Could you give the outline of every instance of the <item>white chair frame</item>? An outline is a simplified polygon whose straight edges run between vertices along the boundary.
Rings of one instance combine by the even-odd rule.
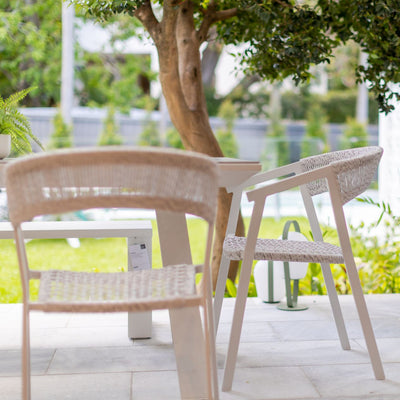
[[[308,171],[304,171],[304,160],[266,172],[255,175],[238,187],[233,188],[232,211],[228,222],[227,235],[234,235],[238,218],[240,202],[243,190],[247,187],[291,174],[295,175],[247,192],[248,201],[254,202],[254,206],[244,251],[240,278],[239,282],[223,379],[222,390],[226,391],[231,389],[235,368],[248,289],[259,230],[267,197],[299,186],[315,242],[324,242],[316,211],[312,199],[312,195],[328,191],[329,193],[341,249],[351,287],[375,377],[383,380],[385,376],[375,338],[353,255],[343,208],[343,204],[361,193],[368,187],[374,173],[381,157],[382,151],[379,147],[370,147],[339,152],[327,153],[335,159],[323,161],[322,165]],[[350,350],[350,345],[329,262],[320,262],[326,287],[341,345],[344,350]],[[343,169],[362,166],[364,162],[373,164],[365,183],[352,193],[343,194],[339,177]],[[217,330],[230,260],[225,254],[222,258],[214,301],[215,326]],[[326,190],[319,190],[315,194],[309,185],[318,180],[327,180]],[[278,255],[274,260],[280,260]],[[321,155],[322,161],[325,155]],[[344,156],[343,160],[339,159]]]

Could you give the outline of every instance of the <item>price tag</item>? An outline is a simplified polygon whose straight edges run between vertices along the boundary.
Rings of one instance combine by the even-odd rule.
[[[130,245],[128,249],[131,265],[132,270],[141,270],[150,269],[151,267],[148,254],[147,249],[145,244],[136,244],[134,245]]]

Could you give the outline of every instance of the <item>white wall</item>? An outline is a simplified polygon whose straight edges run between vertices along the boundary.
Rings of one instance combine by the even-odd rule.
[[[395,110],[387,115],[381,114],[379,120],[379,144],[383,147],[384,151],[379,170],[379,196],[381,201],[388,202],[393,210],[398,215],[400,215],[400,101],[395,104]]]

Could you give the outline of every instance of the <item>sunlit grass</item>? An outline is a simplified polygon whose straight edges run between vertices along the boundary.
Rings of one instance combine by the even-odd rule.
[[[109,239],[80,239],[80,248],[73,248],[68,245],[67,241],[63,239],[41,240],[32,240],[27,243],[28,257],[32,268],[42,270],[57,268],[61,268],[78,271],[91,271],[104,272],[127,271],[127,247],[125,238],[111,238]],[[0,240],[0,303],[12,303],[21,302],[22,298],[17,258],[14,244],[12,240]],[[206,224],[197,219],[188,219],[188,226],[194,264],[202,261],[205,242]],[[260,236],[275,238],[280,236],[285,222],[289,217],[276,222],[273,218],[264,218]],[[161,256],[156,223],[153,219],[152,262],[153,268],[159,268],[161,264]],[[304,218],[296,218],[300,223],[302,232],[306,233],[310,230]],[[245,219],[246,227],[250,220]],[[37,287],[33,286],[33,294]]]

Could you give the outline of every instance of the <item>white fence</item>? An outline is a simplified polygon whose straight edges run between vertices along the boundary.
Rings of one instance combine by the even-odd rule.
[[[234,133],[239,146],[239,158],[251,160],[260,160],[266,146],[266,134],[268,127],[268,121],[264,120],[244,119],[237,119],[234,128]],[[106,109],[94,109],[81,107],[73,109],[73,141],[75,146],[93,146],[97,143],[106,115]],[[46,147],[53,129],[52,120],[57,110],[53,108],[25,108],[21,110],[30,120],[34,133]],[[120,133],[124,139],[124,144],[131,145],[136,145],[146,123],[147,114],[142,110],[132,110],[130,115],[118,115],[117,120],[120,129]],[[291,159],[295,160],[299,158],[301,141],[305,131],[305,122],[288,121],[284,122],[289,143]],[[343,130],[343,125],[330,123],[327,127],[331,149],[335,151],[338,147],[339,138]],[[368,131],[370,135],[370,144],[378,144],[378,126],[369,126]],[[211,124],[214,130],[224,125],[223,121],[218,118],[211,118]],[[154,121],[159,121],[159,112],[154,112],[151,117]]]

